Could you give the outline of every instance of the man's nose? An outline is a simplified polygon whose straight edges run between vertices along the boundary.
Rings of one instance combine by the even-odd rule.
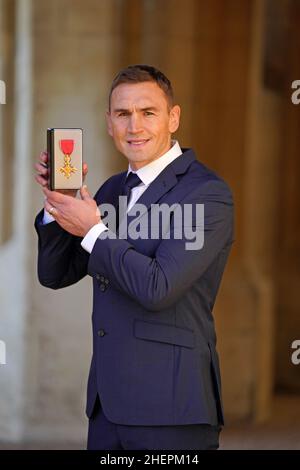
[[[142,129],[142,124],[141,117],[137,114],[139,113],[132,113],[129,120],[128,127],[128,131],[132,133],[136,133],[141,131]]]

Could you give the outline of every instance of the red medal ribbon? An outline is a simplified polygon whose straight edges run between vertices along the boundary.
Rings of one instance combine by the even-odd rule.
[[[73,140],[67,139],[69,140],[61,140],[59,141],[60,145],[60,148],[62,152],[66,155],[71,155],[73,151],[74,147],[74,140]]]

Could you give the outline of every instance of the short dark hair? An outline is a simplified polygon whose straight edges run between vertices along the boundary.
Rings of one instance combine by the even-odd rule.
[[[109,97],[109,109],[110,111],[111,96],[113,91],[117,86],[125,83],[129,84],[145,82],[149,81],[154,82],[162,89],[166,96],[169,108],[173,107],[174,98],[173,89],[170,81],[161,71],[154,67],[149,65],[141,64],[134,65],[130,65],[123,69],[117,74],[113,80],[110,90]]]

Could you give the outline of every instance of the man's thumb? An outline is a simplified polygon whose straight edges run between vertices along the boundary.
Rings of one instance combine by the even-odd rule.
[[[88,199],[92,198],[91,197],[88,191],[87,186],[88,185],[83,185],[80,189],[81,198],[84,200]]]

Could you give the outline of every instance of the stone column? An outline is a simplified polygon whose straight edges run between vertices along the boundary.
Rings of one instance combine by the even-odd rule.
[[[1,333],[7,347],[7,364],[0,369],[0,377],[1,381],[0,390],[0,433],[1,439],[10,440],[18,440],[23,436],[24,428],[24,417],[26,402],[26,372],[29,365],[27,331],[28,313],[30,309],[30,293],[31,289],[29,272],[30,260],[30,242],[31,218],[30,195],[32,183],[32,169],[28,163],[31,157],[31,138],[32,94],[31,55],[32,51],[31,34],[31,0],[16,0],[15,5],[15,80],[15,87],[13,91],[8,83],[7,100],[14,101],[14,115],[15,119],[14,136],[14,144],[4,157],[12,160],[13,164],[10,187],[15,189],[14,194],[7,192],[7,200],[12,196],[11,213],[7,214],[7,222],[11,217],[12,229],[11,237],[0,248],[1,263],[0,270],[1,286],[0,290],[1,306]],[[10,9],[10,5],[6,3],[5,7]]]
[[[249,92],[247,106],[248,111],[246,139],[244,201],[244,236],[245,244],[244,259],[247,276],[253,292],[254,304],[253,316],[255,327],[255,348],[253,358],[255,366],[255,372],[254,381],[255,385],[252,408],[254,417],[258,421],[263,420],[269,416],[271,408],[274,382],[274,343],[275,339],[274,320],[275,307],[274,288],[274,261],[277,221],[277,211],[279,175],[279,162],[281,142],[281,132],[282,98],[281,94],[264,85],[265,61],[265,37],[267,24],[266,11],[266,3],[258,0],[255,4],[253,12],[252,47],[249,82]]]
[[[286,39],[283,100],[282,123],[282,145],[280,151],[280,163],[279,167],[280,177],[278,188],[276,252],[274,258],[274,268],[276,280],[276,298],[277,302],[276,323],[276,386],[281,390],[294,393],[300,391],[300,365],[294,365],[291,361],[292,350],[291,345],[294,340],[300,339],[299,292],[300,278],[299,262],[300,258],[300,224],[299,220],[300,206],[300,187],[299,183],[300,167],[299,151],[300,145],[299,131],[300,127],[300,104],[296,105],[291,102],[291,95],[294,91],[291,87],[292,81],[300,79],[300,63],[299,59],[300,47],[300,34],[299,30],[300,14],[300,5],[297,0],[293,0],[288,3],[289,7],[288,24]]]

